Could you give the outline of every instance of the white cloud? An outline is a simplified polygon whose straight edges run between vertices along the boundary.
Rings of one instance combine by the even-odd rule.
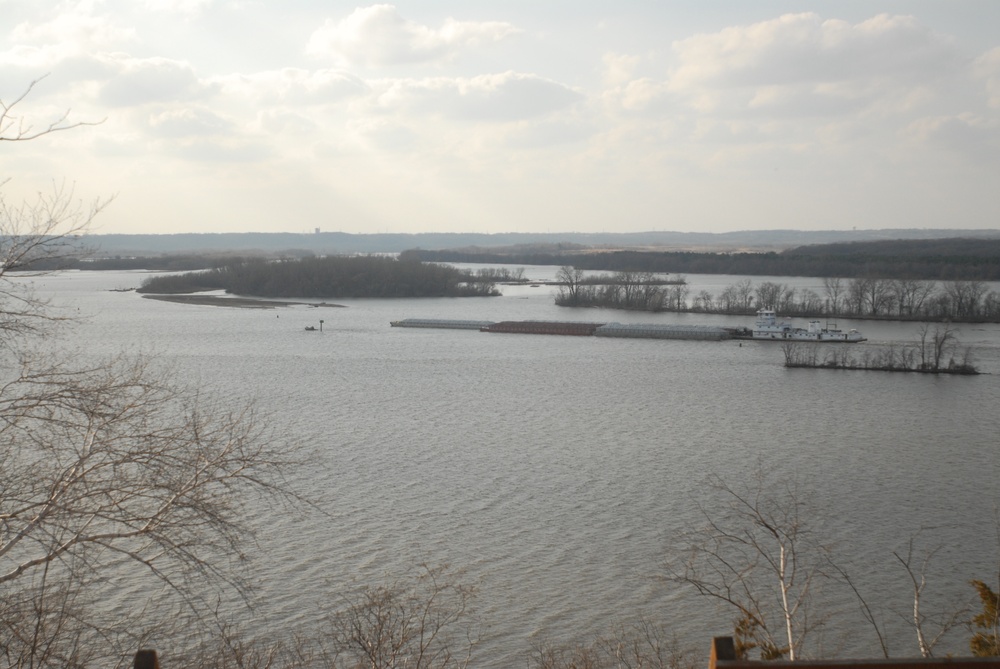
[[[931,148],[942,148],[954,155],[972,157],[987,163],[992,167],[1000,157],[1000,120],[992,120],[971,114],[963,114],[955,116],[932,117],[920,119],[910,124],[905,133],[912,139]]]
[[[227,133],[232,130],[233,126],[231,122],[220,115],[204,108],[184,108],[165,110],[152,114],[149,119],[149,125],[158,136],[174,138],[198,136],[208,136]]]
[[[627,83],[632,79],[635,71],[641,60],[638,56],[615,53],[606,53],[602,58],[603,74],[603,78],[605,86],[619,86]]]
[[[56,15],[48,21],[34,23],[24,22],[18,25],[11,31],[10,39],[24,46],[33,46],[46,45],[50,48],[57,46],[59,52],[66,54],[77,54],[110,49],[126,44],[134,43],[137,38],[134,28],[122,28],[115,25],[109,17],[92,15],[91,3],[84,2]]]
[[[244,177],[259,185],[283,177],[308,217],[323,203],[351,199],[361,211],[378,198],[377,225],[420,227],[402,202],[419,202],[426,188],[436,188],[445,206],[432,224],[453,230],[467,224],[466,204],[486,208],[495,223],[561,220],[604,228],[630,206],[635,222],[658,219],[666,209],[705,226],[795,225],[801,211],[782,202],[831,202],[825,217],[838,221],[837,201],[855,201],[857,210],[884,212],[898,206],[913,207],[926,190],[912,185],[932,177],[940,193],[965,193],[970,225],[997,211],[995,184],[1000,157],[1000,44],[984,27],[948,20],[954,37],[937,34],[925,3],[913,4],[918,16],[858,15],[827,2],[823,14],[769,15],[770,3],[738,12],[756,17],[739,26],[720,22],[721,12],[691,10],[701,33],[671,20],[673,10],[633,6],[597,31],[593,6],[579,5],[576,19],[506,3],[468,6],[476,18],[495,11],[495,23],[442,18],[440,3],[350,7],[335,15],[311,2],[286,4],[239,0],[41,0],[5,4],[8,29],[0,29],[0,93],[6,101],[40,76],[51,73],[15,111],[36,126],[71,110],[71,120],[106,120],[103,124],[18,147],[17,175],[102,175],[113,191],[164,192],[150,200],[174,205],[121,214],[122,228],[160,216],[167,231],[183,219],[194,225],[219,226],[218,220],[172,195],[179,178],[196,194],[205,175],[226,174],[237,193]],[[713,219],[703,205],[720,191],[725,186],[727,216]],[[236,226],[285,225],[250,208]],[[860,186],[867,188],[871,198],[839,197]],[[235,206],[215,189],[220,212]],[[898,196],[883,184],[901,184]]]
[[[1000,46],[987,52],[977,59],[974,65],[974,73],[985,85],[988,107],[1000,110]]]
[[[135,59],[124,57],[108,57],[107,62],[116,68],[116,72],[102,85],[99,96],[102,102],[113,107],[122,107],[146,104],[152,102],[168,102],[183,101],[203,96],[210,91],[210,87],[200,81],[193,67],[188,64],[164,58]]]
[[[296,68],[286,68],[245,75],[230,75],[212,80],[219,84],[224,95],[239,95],[264,104],[300,104],[304,105],[329,103],[341,101],[367,93],[370,89],[369,85],[360,78],[341,71],[333,70],[322,70],[312,71]]]
[[[541,117],[551,113],[565,110],[584,99],[582,94],[562,84],[533,75],[510,72],[466,78],[436,78],[420,80],[400,80],[393,83],[379,99],[381,105],[388,109],[404,109],[408,111],[470,121],[510,121]]]
[[[307,54],[330,58],[345,65],[378,67],[441,60],[453,57],[459,50],[483,43],[499,41],[517,32],[511,24],[502,22],[464,22],[448,19],[441,28],[432,28],[403,18],[393,5],[381,4],[357,9],[341,21],[327,20],[323,26],[312,34],[307,46]]]
[[[274,136],[285,134],[318,136],[321,129],[316,123],[304,115],[288,109],[277,108],[265,110],[258,115],[255,125],[255,129],[262,133]]]
[[[620,89],[620,103],[623,108],[630,111],[645,110],[668,93],[667,88],[663,83],[655,81],[649,78],[644,78],[631,81],[625,86]]]
[[[854,25],[840,20],[824,19],[813,13],[783,15],[776,19],[745,26],[730,27],[713,34],[700,34],[674,43],[679,64],[670,75],[670,90],[690,97],[698,107],[706,111],[725,107],[773,106],[784,100],[800,99],[806,95],[836,102],[853,99],[859,103],[889,93],[898,96],[900,90],[954,73],[960,62],[954,45],[923,27],[913,17],[881,15]]]
[[[213,4],[215,0],[143,0],[143,5],[149,10],[155,12],[169,13],[192,16],[197,14]]]

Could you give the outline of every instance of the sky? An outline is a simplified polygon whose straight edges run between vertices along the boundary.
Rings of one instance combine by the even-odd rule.
[[[298,0],[0,0],[0,99],[6,108],[4,138],[22,129],[37,131],[62,118],[82,126],[23,142],[0,142],[0,194],[8,206],[60,192],[83,204],[113,198],[94,223],[97,233],[250,232],[567,232],[797,230],[909,228],[997,229],[1000,225],[1000,3],[996,0],[531,0],[399,0],[393,4]]]

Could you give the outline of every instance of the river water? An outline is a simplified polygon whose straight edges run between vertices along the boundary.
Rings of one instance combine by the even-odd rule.
[[[893,651],[911,655],[917,650],[904,620],[912,604],[909,581],[895,556],[915,535],[920,549],[938,549],[928,567],[928,608],[971,596],[970,578],[996,581],[998,562],[996,507],[1000,501],[1000,325],[961,326],[959,336],[986,375],[967,377],[784,369],[780,347],[763,342],[670,341],[489,334],[470,331],[391,328],[395,319],[564,320],[750,325],[744,318],[682,314],[645,314],[557,308],[551,287],[507,286],[498,298],[337,301],[345,308],[233,309],[157,302],[119,289],[137,286],[145,274],[72,272],[36,279],[37,289],[85,318],[61,344],[87,357],[126,351],[150,353],[171,363],[183,379],[229,401],[255,400],[291,438],[308,441],[314,461],[292,478],[297,488],[325,508],[326,516],[262,512],[258,573],[264,602],[258,622],[273,630],[305,629],[318,612],[331,610],[351,588],[407,575],[420,562],[462,569],[464,581],[478,586],[477,612],[490,624],[473,666],[521,667],[534,642],[585,642],[617,622],[643,618],[667,622],[683,643],[706,653],[712,636],[731,632],[732,614],[659,579],[682,534],[704,522],[701,510],[721,509],[721,499],[707,483],[714,474],[739,487],[760,463],[779,480],[794,481],[812,509],[811,528],[852,570],[883,623],[894,632]],[[878,656],[874,636],[865,625],[832,622],[823,635],[823,653]],[[917,324],[840,321],[841,329],[858,327],[874,345],[915,341]],[[693,295],[705,287],[714,293],[743,277],[688,276]],[[821,280],[759,277],[811,288],[822,295]],[[555,267],[528,267],[525,274],[536,281],[554,277]],[[964,652],[967,636],[962,632],[946,642],[947,650]],[[841,602],[845,620],[860,619],[853,604]]]

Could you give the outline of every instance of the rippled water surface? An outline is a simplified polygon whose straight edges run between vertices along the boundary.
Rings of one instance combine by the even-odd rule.
[[[69,273],[43,279],[38,288],[90,318],[62,343],[86,356],[138,349],[170,360],[182,377],[228,400],[254,399],[294,439],[304,439],[315,449],[312,463],[294,476],[297,487],[324,506],[327,516],[287,517],[277,510],[262,513],[260,575],[269,625],[304,624],[350,587],[400,576],[420,562],[453,565],[481,589],[477,608],[490,624],[478,666],[522,666],[534,640],[584,641],[616,621],[643,617],[670,621],[684,641],[706,649],[711,637],[731,630],[731,614],[661,583],[663,561],[681,532],[701,523],[699,508],[719,503],[705,483],[713,473],[739,485],[759,463],[797,483],[816,510],[813,526],[857,571],[860,584],[876,594],[887,625],[904,624],[891,610],[908,611],[908,586],[894,556],[916,532],[939,550],[932,563],[933,585],[943,598],[972,595],[968,579],[996,577],[998,556],[994,506],[1000,501],[998,438],[1000,423],[1000,325],[961,326],[960,339],[975,347],[977,363],[989,375],[967,378],[783,368],[780,347],[764,343],[668,341],[487,334],[469,331],[391,328],[389,321],[404,318],[509,319],[748,324],[740,318],[559,309],[549,288],[505,287],[503,298],[341,301],[345,308],[231,309],[171,304],[109,289],[137,286],[143,275],[128,273]],[[839,322],[863,330],[873,344],[916,340],[914,324]],[[828,647],[852,654],[877,652],[869,633],[842,640],[844,630],[830,629]],[[736,277],[692,277],[692,295],[705,286],[715,292]],[[529,278],[547,279],[554,268],[527,268]],[[323,319],[322,333],[303,330]]]

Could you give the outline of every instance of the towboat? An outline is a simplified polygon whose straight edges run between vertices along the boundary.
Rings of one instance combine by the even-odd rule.
[[[856,343],[866,341],[865,337],[854,328],[846,332],[830,327],[823,327],[818,320],[810,321],[807,328],[794,327],[790,322],[779,322],[776,313],[773,309],[762,309],[757,312],[757,319],[751,334],[751,338],[757,340],[772,340],[787,341]]]

